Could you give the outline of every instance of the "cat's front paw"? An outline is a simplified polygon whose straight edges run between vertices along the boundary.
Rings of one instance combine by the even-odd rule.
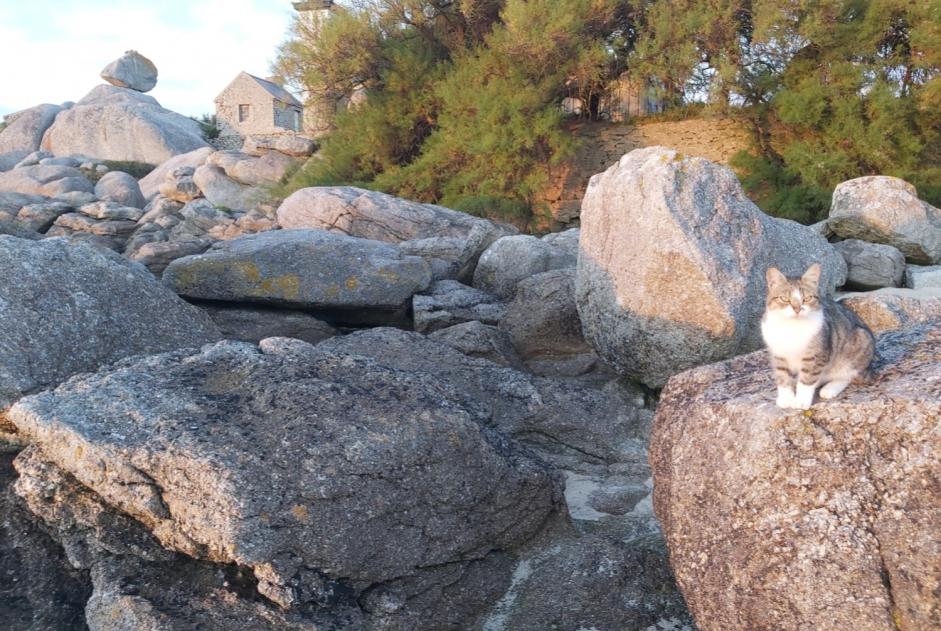
[[[815,386],[810,386],[800,383],[797,386],[794,398],[794,405],[791,407],[801,410],[808,410],[813,404],[815,390]]]
[[[777,407],[784,409],[790,409],[794,407],[795,401],[795,395],[792,389],[785,387],[779,387],[776,402]]]

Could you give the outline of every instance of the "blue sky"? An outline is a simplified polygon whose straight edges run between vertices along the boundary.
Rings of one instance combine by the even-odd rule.
[[[266,77],[278,44],[284,39],[294,12],[289,0],[0,0],[0,101],[0,115],[45,102],[77,101],[103,80],[98,76],[103,67],[129,49],[137,50],[155,62],[159,73],[157,86],[150,93],[165,107],[190,116],[213,111],[213,99],[240,70]]]

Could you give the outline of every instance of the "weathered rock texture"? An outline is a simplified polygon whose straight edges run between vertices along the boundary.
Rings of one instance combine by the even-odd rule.
[[[296,191],[282,203],[277,212],[278,222],[284,228],[317,228],[334,231],[353,236],[403,245],[403,251],[439,260],[441,269],[435,271],[435,278],[467,279],[472,273],[480,255],[495,239],[515,231],[509,227],[439,206],[414,202],[378,192],[351,187],[312,187]]]
[[[13,454],[0,454],[0,628],[10,631],[86,631],[83,610],[91,591],[91,585],[86,573],[74,569],[67,560],[63,551],[44,530],[22,500],[14,495],[12,485],[16,475],[11,464]]]
[[[747,198],[733,171],[699,158],[685,158],[673,150],[655,147],[630,152],[607,171],[592,178],[583,205],[576,291],[577,306],[586,338],[609,364],[626,375],[660,388],[672,374],[760,347],[758,322],[764,309],[765,270],[773,264],[789,275],[801,275],[812,262],[820,262],[825,270],[821,285],[826,292],[843,283],[847,271],[843,259],[819,234],[794,222],[768,217]]]
[[[848,239],[834,244],[835,248],[840,252],[847,264],[848,270],[846,283],[848,287],[866,290],[887,287],[897,287],[902,284],[905,268],[905,256],[896,248],[887,245],[870,243],[854,239]]]
[[[178,293],[189,298],[213,300],[261,303],[310,309],[358,309],[391,310],[403,309],[414,293],[426,289],[431,279],[427,263],[419,257],[403,256],[395,246],[375,241],[354,238],[319,230],[281,230],[251,235],[218,243],[205,253],[174,260],[164,271],[163,280]]]
[[[937,288],[941,288],[941,265],[925,266],[907,265],[905,272],[905,286],[912,289]]]
[[[9,193],[19,193],[24,195],[45,196],[49,197],[72,191],[93,192],[94,186],[84,173],[75,167],[60,165],[46,165],[38,164],[14,169],[0,174],[0,190]]]
[[[941,318],[941,288],[926,287],[922,289],[886,288],[874,291],[847,294],[839,298],[841,302],[857,313],[870,329],[877,333],[902,328],[914,324]]]
[[[72,107],[60,113],[43,137],[42,148],[58,155],[80,154],[99,159],[141,162],[151,164],[160,164],[175,155],[189,152],[206,145],[197,122],[177,113],[165,109],[152,97],[133,90],[109,85],[99,85]]]
[[[81,244],[70,244],[61,239],[31,241],[0,235],[0,329],[0,412],[24,394],[55,385],[75,373],[95,370],[101,365],[127,356],[195,346],[219,339],[219,332],[206,315],[179,299],[143,268],[107,251]]]
[[[229,339],[256,343],[267,337],[286,337],[295,338],[313,344],[338,334],[338,331],[328,324],[304,312],[291,310],[220,306],[216,304],[203,304],[201,308],[205,310],[220,329],[225,339]]]
[[[158,72],[156,67],[150,59],[133,50],[128,50],[121,57],[111,62],[101,71],[100,76],[111,84],[123,88],[127,88],[141,92],[147,92],[154,88],[157,82]]]
[[[520,282],[537,274],[556,269],[574,268],[577,260],[579,231],[577,229],[549,235],[541,239],[528,235],[513,235],[500,238],[484,251],[480,258],[474,274],[474,286],[506,299],[513,297]]]
[[[415,295],[412,300],[414,324],[415,330],[426,333],[465,322],[478,321],[488,324],[496,324],[505,314],[506,306],[489,293],[467,286],[455,280],[440,280],[433,283],[425,293]]]
[[[106,174],[96,183],[94,191],[97,198],[107,201],[112,201],[127,206],[143,208],[146,203],[136,179],[127,173],[119,171],[113,171]]]
[[[910,262],[921,264],[941,263],[941,211],[918,198],[915,187],[901,179],[885,176],[867,176],[844,182],[835,187],[828,223],[833,232],[842,237],[892,245],[901,251]]]
[[[454,390],[430,378],[386,368],[366,358],[320,350],[298,340],[271,337],[258,346],[228,341],[206,346],[201,352],[181,351],[125,360],[97,374],[74,378],[53,390],[19,400],[8,416],[48,459],[112,506],[141,522],[160,544],[195,558],[252,567],[261,593],[288,609],[315,606],[353,588],[421,575],[422,569],[485,558],[491,551],[513,547],[529,538],[558,507],[559,485],[550,470],[484,427],[487,421],[478,408],[465,406]]]
[[[4,120],[9,123],[0,132],[0,154],[19,151],[32,152],[39,150],[43,135],[58,114],[63,110],[62,106],[50,104],[43,104],[5,116]]]
[[[159,192],[159,188],[176,169],[183,168],[189,168],[194,169],[205,163],[209,155],[213,153],[213,147],[205,146],[186,153],[176,155],[164,161],[139,181],[141,192],[147,201],[151,201]]]
[[[924,631],[941,629],[941,565],[941,491],[937,476],[941,460],[941,321],[883,335],[876,344],[880,358],[872,383],[852,386],[838,399],[816,405],[806,412],[784,411],[774,406],[774,387],[765,352],[759,352],[674,376],[664,390],[657,413],[649,457],[654,471],[654,505],[664,531],[677,579],[700,630],[811,629],[818,631]]]

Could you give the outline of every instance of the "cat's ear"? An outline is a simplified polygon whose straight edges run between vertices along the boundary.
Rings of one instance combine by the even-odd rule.
[[[813,263],[803,275],[801,279],[803,284],[816,288],[819,284],[821,273],[821,267],[819,263]]]
[[[770,289],[776,285],[787,282],[786,276],[779,270],[775,267],[769,267],[766,272],[767,287]]]

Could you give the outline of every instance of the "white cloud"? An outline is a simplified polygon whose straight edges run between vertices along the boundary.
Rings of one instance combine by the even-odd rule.
[[[213,99],[240,70],[265,76],[277,45],[283,39],[293,12],[289,2],[253,0],[206,0],[199,2],[182,2],[145,4],[113,2],[101,8],[55,3],[58,8],[40,23],[18,21],[13,8],[0,6],[0,79],[5,87],[0,94],[0,114],[47,102],[56,103],[79,99],[102,80],[97,75],[105,65],[128,49],[134,48],[154,61],[159,71],[158,84],[151,94],[167,108],[189,115],[214,111]]]

